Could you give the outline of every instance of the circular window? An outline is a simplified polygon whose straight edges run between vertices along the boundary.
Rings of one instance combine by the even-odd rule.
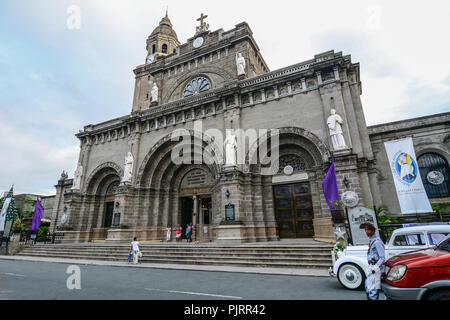
[[[211,85],[209,81],[204,77],[199,77],[192,80],[186,86],[183,92],[183,96],[186,97],[198,94],[202,92],[209,91],[207,90],[211,89]]]

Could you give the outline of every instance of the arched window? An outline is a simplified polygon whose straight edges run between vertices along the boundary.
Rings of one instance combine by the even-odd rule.
[[[198,94],[202,92],[209,91],[207,90],[211,89],[211,85],[209,81],[204,77],[199,77],[190,81],[186,86],[183,92],[183,96],[186,97]]]
[[[167,44],[163,44],[162,47],[162,53],[163,53],[167,54],[168,50],[168,48]]]
[[[450,172],[449,165],[446,159],[440,155],[436,153],[425,153],[418,158],[418,164],[423,183],[426,191],[429,198],[439,198],[450,197]]]
[[[152,47],[152,53],[153,55],[156,51],[156,44],[153,44]]]

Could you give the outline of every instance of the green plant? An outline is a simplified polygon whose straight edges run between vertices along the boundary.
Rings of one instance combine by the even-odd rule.
[[[20,218],[16,219],[12,226],[13,233],[14,232],[16,232],[16,229],[19,233],[22,229],[22,223],[20,219],[18,219]]]
[[[379,224],[382,225],[388,224],[395,223],[398,221],[397,218],[390,216],[387,215],[388,209],[386,206],[382,205],[377,207],[376,208],[375,212]],[[372,206],[368,206],[369,209],[373,210],[375,208]]]
[[[38,232],[37,237],[37,241],[44,241],[46,237],[49,230],[49,226],[41,226]]]
[[[335,251],[337,252],[339,251],[343,251],[345,248],[345,241],[341,241],[337,243],[336,243],[335,247]]]
[[[439,216],[441,222],[443,222],[442,213],[442,211],[447,211],[448,207],[449,206],[446,206],[438,204],[433,204],[432,207],[433,211],[435,211]]]
[[[333,201],[329,201],[332,205],[335,210],[337,210],[340,208],[338,207],[343,207],[344,205],[343,201],[341,200],[335,200]]]

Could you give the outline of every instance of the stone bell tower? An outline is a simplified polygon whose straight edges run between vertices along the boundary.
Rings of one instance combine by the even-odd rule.
[[[176,32],[173,30],[173,26],[170,20],[166,10],[166,15],[162,19],[159,24],[154,30],[148,38],[146,44],[146,49],[148,53],[146,60],[146,63],[150,63],[154,61],[157,57],[162,56],[166,56],[171,54],[175,52],[180,43],[178,40]]]

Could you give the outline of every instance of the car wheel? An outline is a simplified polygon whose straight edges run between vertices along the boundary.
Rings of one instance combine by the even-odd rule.
[[[426,299],[427,300],[450,300],[450,290],[448,289],[443,289],[431,293]]]
[[[359,290],[364,289],[365,285],[365,275],[361,268],[355,264],[351,263],[346,263],[339,267],[337,278],[341,285],[347,289],[352,290]]]

